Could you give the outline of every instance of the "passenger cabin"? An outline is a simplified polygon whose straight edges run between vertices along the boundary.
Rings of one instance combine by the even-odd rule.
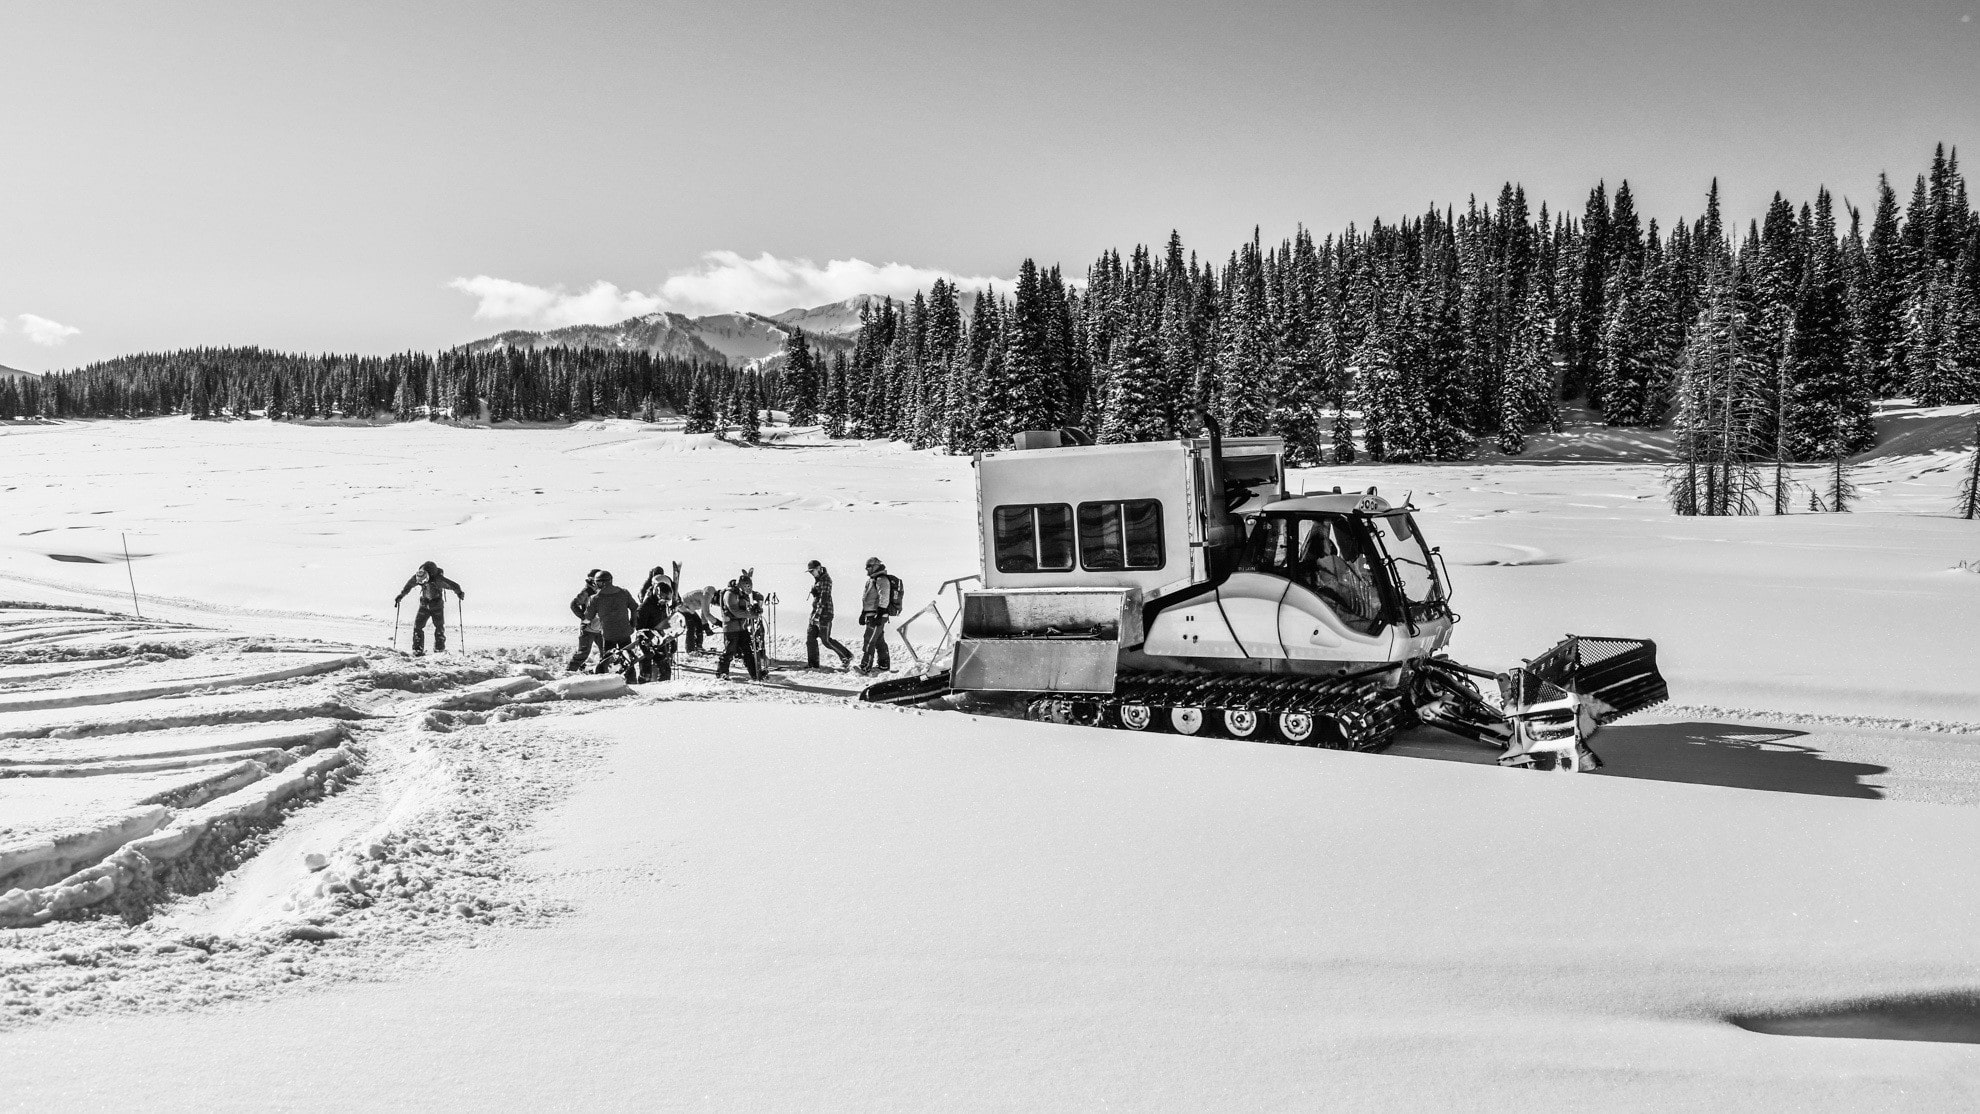
[[[1234,548],[1242,538],[1217,534],[1235,528],[1227,515],[1247,515],[1284,498],[1283,441],[1276,437],[1235,437],[1222,439],[1223,509],[1211,497],[1217,478],[1207,437],[1148,443],[1021,448],[978,455],[976,469],[982,576],[986,588],[1106,587],[1138,589],[1146,598],[1209,579],[1207,546],[1221,542]]]

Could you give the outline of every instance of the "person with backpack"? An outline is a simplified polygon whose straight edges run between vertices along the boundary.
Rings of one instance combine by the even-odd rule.
[[[890,655],[886,642],[886,626],[888,618],[900,615],[902,610],[903,585],[899,578],[889,574],[881,560],[874,556],[865,563],[868,577],[862,600],[862,609],[859,621],[866,628],[859,672],[867,674],[891,671]]]
[[[601,663],[611,656],[613,652],[627,647],[631,641],[638,605],[629,591],[614,585],[611,572],[600,570],[594,580],[595,590],[585,606],[583,617],[588,627],[595,630],[601,655]]]
[[[580,624],[578,648],[567,663],[567,671],[576,672],[583,669],[598,641],[596,629],[586,620],[585,611],[596,590],[596,579],[600,571],[594,568],[587,573],[583,589],[571,600],[570,609]]]
[[[427,560],[408,581],[395,599],[395,609],[399,607],[406,596],[417,589],[421,595],[412,633],[412,656],[423,656],[425,628],[430,621],[434,626],[434,644],[436,652],[444,652],[446,648],[446,633],[444,617],[444,591],[453,590],[458,598],[464,600],[464,592],[459,585],[447,577],[436,563]]]
[[[723,620],[724,645],[717,659],[716,677],[727,680],[730,663],[737,656],[741,655],[749,680],[762,681],[765,672],[764,665],[758,658],[752,639],[751,622],[764,612],[759,598],[753,590],[753,578],[750,570],[744,570],[722,593],[719,602]]]
[[[807,668],[815,670],[820,668],[820,645],[829,648],[841,656],[840,669],[850,671],[852,657],[851,651],[830,635],[834,616],[833,585],[829,572],[821,562],[814,559],[807,562],[807,570],[815,577],[811,591],[811,608],[806,636]]]

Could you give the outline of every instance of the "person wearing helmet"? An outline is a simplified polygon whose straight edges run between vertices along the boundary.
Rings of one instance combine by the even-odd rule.
[[[886,642],[886,624],[890,610],[894,610],[893,583],[880,559],[875,557],[867,560],[865,567],[868,577],[864,590],[859,621],[865,628],[859,673],[866,674],[891,671],[889,651]]]
[[[464,592],[458,584],[447,577],[435,562],[426,561],[408,581],[395,599],[395,608],[401,605],[404,598],[416,589],[420,592],[420,600],[414,623],[412,638],[412,656],[424,656],[425,628],[430,621],[434,626],[434,645],[436,652],[444,652],[446,648],[446,634],[444,616],[444,591],[453,590],[459,599],[464,599]]]
[[[806,635],[807,662],[810,669],[820,669],[820,645],[825,646],[840,655],[840,669],[850,671],[852,655],[849,649],[832,637],[831,630],[834,617],[833,583],[828,570],[818,561],[814,559],[807,562],[807,570],[815,577],[811,592],[812,605]]]
[[[585,618],[586,608],[596,590],[595,580],[601,570],[593,568],[587,573],[583,589],[571,600],[570,609],[580,624],[578,647],[567,663],[567,671],[576,672],[584,668],[597,644],[598,640],[596,629]]]
[[[759,661],[752,640],[750,628],[752,620],[763,613],[761,600],[754,591],[752,573],[745,569],[721,594],[719,605],[723,620],[724,643],[717,660],[716,673],[718,678],[727,679],[731,661],[739,655],[742,659],[750,680],[763,680],[766,664]]]

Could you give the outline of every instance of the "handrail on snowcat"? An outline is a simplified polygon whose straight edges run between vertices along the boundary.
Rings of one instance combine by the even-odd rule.
[[[942,582],[930,603],[901,621],[895,629],[904,647],[915,662],[918,673],[925,674],[940,666],[942,656],[954,643],[957,626],[963,613],[963,598],[962,585],[973,581],[981,585],[981,574],[971,574]],[[942,624],[942,629],[926,659],[917,650],[914,642],[908,635],[908,629],[913,623],[930,615]],[[945,618],[939,606],[945,594],[954,589],[955,606],[953,612]]]

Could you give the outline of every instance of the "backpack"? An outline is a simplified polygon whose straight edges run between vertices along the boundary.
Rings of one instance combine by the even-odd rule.
[[[893,617],[901,615],[903,610],[904,584],[900,577],[886,572],[885,576],[889,583],[890,593],[890,600],[885,610],[886,615]]]

